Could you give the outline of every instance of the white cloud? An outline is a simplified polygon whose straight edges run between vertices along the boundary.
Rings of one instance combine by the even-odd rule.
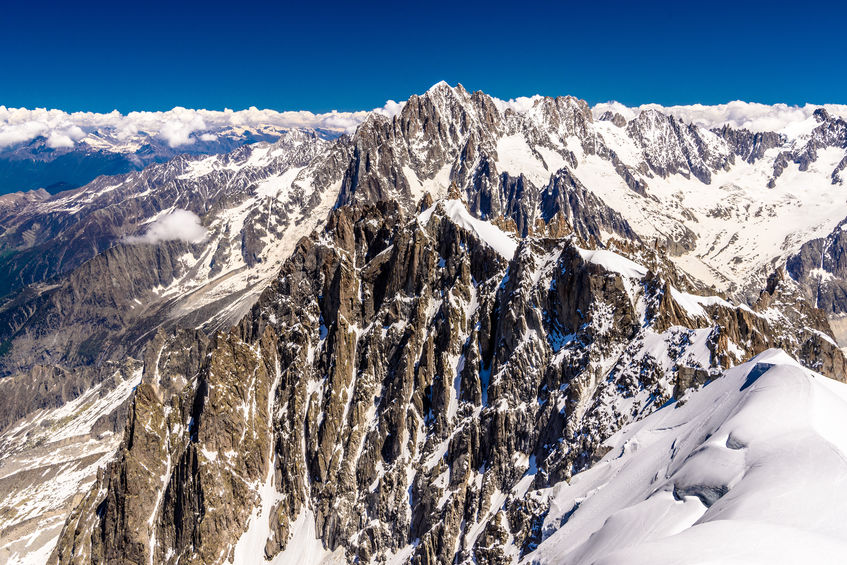
[[[52,148],[73,147],[75,141],[68,136],[58,132],[54,131],[49,134],[46,142],[48,146]]]
[[[55,129],[49,132],[46,143],[50,148],[68,147],[72,147],[76,141],[85,137],[85,132],[77,126],[73,125],[63,129]]]
[[[3,147],[27,141],[44,134],[50,129],[47,125],[37,120],[16,124],[5,124],[0,127],[0,147]],[[0,112],[2,111],[2,107],[0,107]]]
[[[53,148],[69,147],[99,130],[118,143],[125,142],[141,132],[160,139],[173,148],[190,146],[198,139],[211,143],[222,129],[259,128],[263,127],[321,129],[351,134],[372,112],[391,118],[400,113],[406,103],[389,100],[384,106],[371,111],[314,113],[307,111],[287,111],[261,110],[254,107],[238,111],[227,109],[220,111],[199,110],[177,107],[165,112],[131,112],[125,115],[115,111],[104,114],[85,112],[66,113],[61,110],[10,108],[0,105],[0,149],[43,136],[47,139],[47,145]],[[696,105],[663,107],[653,104],[631,107],[615,102],[597,104],[593,109],[596,118],[607,110],[620,113],[629,120],[645,109],[653,108],[707,128],[719,127],[725,124],[755,131],[779,131],[792,135],[804,132],[815,125],[811,117],[818,105],[791,106],[784,104],[769,105],[735,101],[715,106]],[[528,112],[540,97],[536,95],[506,101],[494,99],[501,112],[508,108],[518,112]],[[847,105],[823,105],[832,114],[847,117]]]
[[[20,143],[28,142],[40,136],[46,137],[48,146],[55,148],[68,147],[96,131],[104,131],[117,142],[124,142],[142,132],[160,139],[173,148],[192,145],[196,140],[213,141],[218,130],[230,128],[259,128],[266,126],[284,129],[293,128],[322,129],[349,134],[372,113],[367,111],[315,113],[307,111],[288,111],[260,110],[254,107],[239,111],[228,109],[217,111],[188,109],[179,107],[163,112],[130,112],[125,115],[115,111],[106,114],[87,112],[66,113],[60,110],[14,108],[0,107],[0,149]],[[405,104],[389,100],[384,106],[372,111],[390,117],[396,116]]]
[[[200,218],[195,214],[189,211],[181,209],[177,209],[158,218],[150,224],[145,234],[141,236],[132,236],[124,238],[125,243],[136,244],[155,244],[162,241],[182,240],[191,243],[198,243],[204,240],[208,235],[208,231],[201,224]]]
[[[628,107],[616,102],[601,103],[594,106],[593,115],[597,118],[607,111],[620,114],[628,120],[634,119],[642,110],[653,109],[677,117],[688,123],[692,123],[709,129],[729,125],[734,128],[745,128],[755,132],[772,131],[785,133],[789,135],[806,131],[815,125],[811,114],[817,109],[823,107],[832,115],[847,117],[847,105],[830,104],[824,105],[807,104],[803,106],[780,104],[769,105],[739,101],[735,101],[724,104],[707,106],[700,104],[691,105],[665,106],[650,104],[634,107]]]
[[[389,118],[392,118],[399,115],[405,105],[405,102],[397,102],[393,100],[388,100],[385,105],[381,108],[375,109],[374,112],[385,116]]]
[[[199,130],[203,130],[207,128],[206,124],[200,115],[191,111],[181,108],[177,108],[172,111],[177,113],[177,116],[164,122],[159,129],[158,135],[172,148],[195,143],[195,139],[191,137],[192,133]]]
[[[503,100],[496,98],[493,99],[496,106],[501,113],[505,113],[507,109],[513,110],[517,113],[525,113],[533,107],[537,100],[543,98],[537,94],[530,97],[520,97],[508,100]]]

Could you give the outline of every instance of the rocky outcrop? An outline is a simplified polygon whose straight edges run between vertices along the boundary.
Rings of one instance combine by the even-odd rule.
[[[804,244],[798,252],[786,261],[786,269],[790,276],[803,287],[808,298],[820,308],[831,314],[847,313],[847,254],[847,232],[843,229],[845,225],[842,221],[827,237],[812,240]]]
[[[749,163],[753,163],[763,158],[766,151],[782,146],[787,141],[785,136],[772,132],[752,132],[746,129],[735,129],[727,125],[712,131],[727,142],[734,154]]]
[[[110,363],[100,367],[89,367],[75,371],[67,371],[55,366],[35,364],[31,369],[0,380],[0,405],[7,407],[0,415],[0,430],[5,430],[7,426],[35,411],[58,407],[79,396],[112,374],[117,364]]]
[[[138,355],[136,340],[167,317],[165,313],[156,316],[144,305],[158,302],[154,288],[166,287],[187,271],[178,258],[186,254],[197,253],[197,248],[179,241],[158,245],[119,245],[87,262],[67,276],[37,292],[32,289],[16,294],[0,308],[0,336],[9,346],[3,357],[3,372],[7,374],[27,370],[34,361],[55,367],[75,367],[93,365],[128,354]],[[126,330],[139,323],[132,333]]]
[[[693,176],[705,184],[710,184],[712,171],[729,168],[733,161],[733,155],[724,141],[710,132],[692,125],[687,125],[673,117],[665,115],[655,110],[645,110],[627,124],[627,133],[642,147],[645,160],[654,173],[663,177],[676,174],[686,177]]]
[[[626,126],[627,122],[625,118],[621,114],[616,112],[606,111],[600,116],[599,120],[605,121],[609,121],[619,128]]]
[[[598,197],[590,191],[566,169],[561,169],[552,176],[549,183],[543,190],[540,205],[541,218],[548,224],[558,215],[562,216],[575,232],[585,241],[594,238],[601,241],[607,233],[632,240],[639,239],[628,223],[620,214],[610,208]]]
[[[847,254],[847,233],[844,229],[845,223],[841,222],[828,236],[807,241],[796,253],[788,258],[785,265],[786,272],[796,284],[806,299],[826,313],[829,317],[839,344],[847,343],[847,332],[844,325],[844,317],[847,312]]]

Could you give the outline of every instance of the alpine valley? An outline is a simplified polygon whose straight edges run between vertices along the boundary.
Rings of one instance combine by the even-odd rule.
[[[786,107],[734,103],[731,120],[718,107],[594,106],[573,97],[503,100],[440,82],[422,95],[341,121],[196,128],[196,141],[173,144],[142,132],[122,137],[110,130],[84,130],[65,147],[55,131],[0,154],[0,176],[33,179],[20,163],[45,176],[0,200],[0,564],[426,564],[841,563],[847,553],[847,359],[847,110],[833,106],[795,108],[781,121]],[[51,194],[47,181],[81,186]]]

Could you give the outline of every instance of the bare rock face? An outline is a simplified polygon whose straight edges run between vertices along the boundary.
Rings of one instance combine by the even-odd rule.
[[[523,496],[531,486],[539,488],[564,480],[602,456],[602,442],[623,425],[721,374],[722,369],[771,346],[782,346],[816,369],[843,376],[844,360],[838,348],[828,348],[826,317],[783,289],[776,276],[755,309],[736,307],[718,297],[699,297],[679,289],[685,280],[651,249],[632,242],[612,250],[594,247],[577,236],[516,238],[488,223],[485,228],[466,220],[459,201],[424,202],[415,217],[393,202],[340,207],[331,214],[325,229],[301,240],[277,277],[249,313],[232,331],[207,338],[200,332],[159,333],[147,348],[143,381],[135,394],[120,452],[68,520],[51,563],[225,563],[239,551],[238,540],[248,528],[264,528],[263,540],[250,554],[272,558],[289,548],[298,519],[310,520],[325,548],[351,561],[380,562],[402,550],[408,563],[445,563],[469,560],[502,564],[538,545],[545,504]]]
[[[607,111],[598,119],[604,121],[609,121],[619,128],[626,126],[627,122],[625,118],[621,114],[616,112]]]
[[[80,396],[86,391],[107,379],[119,368],[120,364],[116,362],[111,362],[98,366],[91,366],[72,371],[68,371],[56,366],[36,364],[28,370],[0,380],[0,404],[8,408],[0,413],[0,429],[4,429],[17,420],[36,411],[58,407]]]
[[[599,240],[603,238],[603,232],[615,234],[626,239],[637,240],[637,236],[626,221],[589,190],[565,168],[556,172],[543,192],[540,205],[542,218],[547,225],[559,215],[567,222],[578,235],[586,241],[592,237]]]
[[[842,222],[827,237],[812,240],[804,244],[798,252],[787,260],[786,269],[792,278],[802,285],[808,297],[820,308],[832,314],[840,314],[847,313],[847,257],[844,252],[847,247],[847,232],[843,229],[846,224]]]
[[[847,247],[847,233],[844,229],[846,222],[841,222],[828,236],[807,241],[797,253],[787,259],[785,269],[790,280],[786,283],[795,285],[805,298],[828,315],[840,345],[847,343],[847,333],[844,322],[847,311]]]
[[[762,158],[767,150],[779,147],[785,143],[786,139],[782,136],[773,132],[754,132],[744,129],[735,129],[729,126],[725,126],[713,132],[727,141],[733,152],[743,160],[748,162],[753,163]]]
[[[646,161],[653,172],[663,177],[675,174],[679,174],[686,177],[693,176],[705,184],[710,184],[712,171],[727,168],[732,164],[734,156],[725,142],[717,136],[654,110],[648,110],[640,113],[638,117],[627,124],[627,131],[643,148]]]
[[[191,246],[180,242],[170,242],[162,246],[142,245],[123,245],[115,247],[76,269],[68,276],[40,292],[21,292],[0,309],[0,334],[10,340],[11,348],[3,357],[2,369],[5,374],[28,369],[34,359],[59,367],[73,367],[93,364],[110,358],[106,342],[111,342],[126,353],[126,347],[133,339],[123,339],[123,331],[142,316],[153,322],[150,311],[127,299],[131,297],[148,297],[152,288],[168,286],[185,271],[175,258],[191,251]],[[64,343],[58,348],[55,343],[58,334]]]

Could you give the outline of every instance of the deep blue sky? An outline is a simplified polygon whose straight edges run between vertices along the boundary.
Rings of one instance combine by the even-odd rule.
[[[0,9],[0,105],[101,111],[160,110],[180,106],[211,109],[257,107],[281,110],[306,109],[315,111],[369,109],[382,105],[386,99],[402,100],[442,79],[505,98],[538,93],[549,95],[572,94],[593,103],[615,99],[630,105],[651,102],[664,104],[717,103],[738,99],[768,103],[847,103],[847,56],[842,29],[847,13],[843,3],[713,2],[698,4],[690,2],[485,2],[307,2],[260,4],[246,0],[231,2],[74,2],[54,3],[13,0]]]

